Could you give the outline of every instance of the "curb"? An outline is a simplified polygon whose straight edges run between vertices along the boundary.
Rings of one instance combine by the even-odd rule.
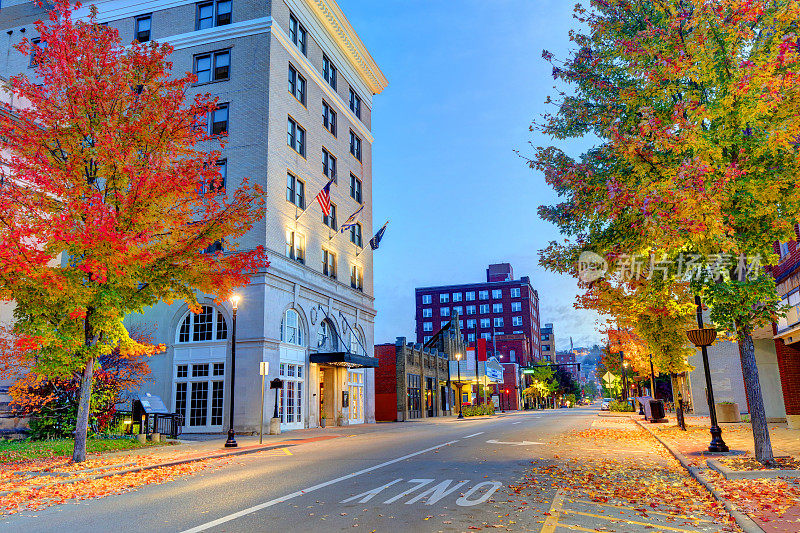
[[[751,470],[740,471],[731,469],[725,466],[719,461],[715,459],[708,459],[706,462],[710,469],[715,470],[720,473],[728,480],[747,479],[772,479],[780,477],[800,477],[800,470],[794,469]]]
[[[173,466],[211,459],[214,459],[260,452],[289,447],[294,445],[290,443],[281,443],[273,445],[262,446],[255,448],[242,449],[230,452],[225,452],[202,456],[182,459],[178,459],[166,462],[130,468],[118,471],[97,474],[78,479],[73,479],[57,482],[49,483],[34,487],[30,487],[19,490],[13,490],[0,492],[0,497],[22,492],[29,490],[39,490],[43,488],[58,485],[67,485],[87,481],[91,481],[104,478]]]
[[[659,437],[654,431],[649,428],[639,420],[635,420],[635,422],[653,436],[661,445],[665,447],[676,460],[688,471],[691,476],[707,490],[709,491],[716,500],[722,503],[724,507],[734,519],[737,524],[746,533],[766,533],[754,520],[731,503],[704,478],[699,470],[689,464],[685,456]]]

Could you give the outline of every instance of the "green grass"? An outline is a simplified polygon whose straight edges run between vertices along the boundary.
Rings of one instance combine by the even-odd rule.
[[[57,456],[71,456],[74,443],[72,439],[57,439],[41,441],[21,440],[8,440],[0,441],[0,464],[5,463]],[[94,439],[90,438],[87,442],[87,453],[126,450],[159,445],[164,443],[154,443],[149,441],[145,444],[140,444],[136,439]]]

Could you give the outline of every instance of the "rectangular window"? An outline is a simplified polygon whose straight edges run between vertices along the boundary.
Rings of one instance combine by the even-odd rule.
[[[467,329],[475,329],[476,325],[476,320],[474,319],[468,319],[466,322]]]
[[[481,333],[481,338],[485,340],[491,340],[491,338],[492,334],[487,332],[488,333]]]
[[[286,229],[286,256],[300,263],[304,263],[305,257],[305,240],[304,236],[296,232]]]
[[[521,311],[521,302],[512,302],[512,312],[517,312]]]
[[[455,302],[461,302],[462,300],[462,293],[453,293],[452,296],[452,301]]]
[[[212,113],[211,119],[209,122],[209,131],[210,135],[222,135],[228,133],[229,106],[226,102],[225,104],[218,104],[216,108]]]
[[[466,306],[466,314],[469,315],[474,315],[476,311],[476,306],[474,305],[470,305]]]
[[[513,297],[520,297],[520,288],[511,288],[510,291],[510,296]]]
[[[193,341],[198,342],[213,340],[213,332],[212,328],[213,320],[213,308],[204,306],[199,314],[194,315],[193,320],[194,324]],[[208,364],[204,365],[193,365],[192,376],[208,376]],[[203,374],[199,374],[195,372],[202,372],[202,366],[206,366]]]
[[[355,114],[357,118],[361,119],[361,99],[355,92],[352,88],[350,88],[349,95],[349,102],[350,110]]]
[[[208,381],[193,382],[191,389],[190,409],[189,426],[205,426],[207,422],[208,394]]]
[[[141,43],[150,41],[151,37],[151,14],[146,15],[142,15],[135,18],[135,39]]]
[[[292,174],[287,172],[287,186],[286,199],[300,209],[305,209],[304,197],[304,182]]]
[[[473,291],[468,291],[470,292],[466,292],[466,301],[474,301],[475,299],[475,292]]]
[[[331,203],[330,208],[329,215],[325,215],[323,211],[323,223],[330,228],[335,231],[338,229],[337,222],[337,212],[335,204]]]
[[[323,249],[322,267],[322,271],[324,275],[332,278],[336,278],[336,256],[333,252]]]
[[[484,300],[488,299],[488,294],[490,293],[486,290],[481,290],[483,291],[479,291],[479,298],[480,300]]]
[[[448,307],[444,307],[440,308],[440,316],[445,317],[449,317],[450,315],[450,308]]]
[[[351,226],[350,231],[350,241],[359,247],[362,247],[362,227],[360,223],[356,223],[355,225]]]
[[[432,322],[424,322],[423,325],[423,331],[428,332],[432,331]]]
[[[494,327],[503,327],[503,317],[495,317],[494,320]]]
[[[196,29],[199,30],[231,24],[232,20],[232,0],[215,0],[217,1],[201,2],[197,4],[197,8]]]
[[[334,90],[336,90],[337,84],[337,70],[330,59],[323,53],[323,76],[324,78]]]
[[[337,115],[331,106],[327,104],[327,102],[323,101],[323,125],[333,136],[337,136]]]
[[[214,81],[221,81],[229,79],[230,69],[230,49],[221,51],[196,55],[194,58],[194,72],[197,77],[198,84]]]
[[[330,179],[336,181],[336,159],[329,151],[322,147],[323,156],[322,157],[322,166],[323,174]]]
[[[306,104],[306,89],[307,85],[306,80],[290,63],[288,74],[288,91],[301,103],[305,106]]]
[[[359,290],[363,290],[363,271],[361,267],[357,265],[353,265],[351,271],[351,287]]]
[[[454,314],[458,314],[459,316],[463,315],[463,307],[461,306],[454,306],[453,308],[453,312]]]
[[[287,144],[303,157],[305,157],[306,143],[306,131],[293,119],[289,116],[288,120],[287,131]]]
[[[779,253],[780,259],[784,259],[785,257],[789,255],[789,249],[788,242],[780,242],[779,245]]]
[[[360,204],[362,201],[362,181],[352,173],[350,175],[350,196]]]
[[[471,343],[475,342],[476,338],[476,337],[475,333],[468,333],[467,336],[467,342]]]
[[[441,322],[440,320],[440,328],[442,328],[446,326],[446,325],[450,322],[446,320],[442,320]]]
[[[444,294],[440,294],[440,303],[448,303],[449,301],[449,294],[445,293]]]
[[[429,335],[425,336],[424,337],[423,343],[427,343],[432,337]]]
[[[209,364],[192,364],[192,378],[201,377],[207,377],[209,374]],[[203,338],[203,340],[211,340],[207,339]]]
[[[424,294],[426,295],[422,295],[422,303],[425,304],[429,304],[432,302],[432,298],[430,294]]]
[[[187,390],[188,382],[182,382],[180,383],[176,383],[175,408],[176,413],[180,415],[184,418],[184,425],[186,422],[186,412]]]
[[[503,309],[502,304],[493,304],[492,308],[492,312],[495,313],[502,313],[503,311]]]
[[[213,363],[213,376],[223,376],[224,374],[224,363]]]
[[[424,308],[422,311],[422,315],[425,319],[426,318],[432,317],[432,309],[430,308]]]
[[[176,370],[176,377],[179,378],[186,378],[188,375],[188,366],[187,364],[183,364],[181,365],[177,365]]]
[[[29,66],[34,68],[37,64],[36,53],[35,49],[30,52]],[[32,46],[37,46],[42,49],[47,47],[47,43],[42,43],[38,37],[31,39]]]
[[[290,14],[289,29],[290,38],[303,54],[307,56],[307,32],[306,30],[293,14]]]
[[[515,326],[520,326],[523,324],[521,316],[514,316],[512,319],[512,325]]]
[[[362,142],[360,138],[350,129],[350,152],[357,160],[362,161]]]
[[[480,306],[479,310],[481,314],[488,314],[489,312],[489,304],[480,304]]]
[[[490,319],[486,318],[481,318],[480,321],[480,327],[485,329],[490,327]]]
[[[214,381],[212,384],[211,411],[211,425],[216,425],[221,426],[223,421],[223,405],[224,381]]]
[[[500,289],[496,289],[492,290],[492,298],[495,299],[501,299],[502,297],[502,290]]]

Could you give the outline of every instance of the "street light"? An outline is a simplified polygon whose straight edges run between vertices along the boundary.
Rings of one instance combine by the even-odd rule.
[[[460,364],[460,360],[463,354],[459,353],[456,353],[455,356],[457,362],[458,376],[458,394],[459,412],[458,419],[463,419],[464,417],[462,411],[462,402],[461,391],[462,383],[461,385]]]
[[[710,431],[712,439],[708,447],[709,452],[728,452],[729,450],[721,435],[722,431],[717,422],[711,377],[707,352],[707,346],[711,345],[716,338],[717,333],[715,328],[704,328],[702,314],[702,304],[699,296],[695,295],[696,312],[698,329],[687,331],[687,336],[694,345],[701,348],[706,383],[707,399],[710,414],[711,424]]]
[[[230,297],[230,302],[233,308],[232,323],[231,352],[231,378],[229,416],[229,428],[227,441],[225,443],[224,447],[237,447],[238,445],[235,439],[234,424],[234,402],[235,368],[236,331],[237,323],[237,315],[238,305],[241,299],[239,295],[235,294]]]

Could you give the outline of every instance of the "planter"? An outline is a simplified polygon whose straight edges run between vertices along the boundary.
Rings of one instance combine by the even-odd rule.
[[[325,428],[326,426],[326,419],[324,418],[322,418],[320,422],[320,426],[321,428]]]
[[[717,421],[720,423],[736,423],[741,421],[738,403],[717,403],[716,406]]]
[[[141,444],[145,444],[147,440],[147,435],[145,434],[140,434],[142,433],[136,435],[136,437],[137,441]]]
[[[161,440],[161,434],[159,433],[151,433],[150,436],[151,441],[154,442],[160,442]]]

